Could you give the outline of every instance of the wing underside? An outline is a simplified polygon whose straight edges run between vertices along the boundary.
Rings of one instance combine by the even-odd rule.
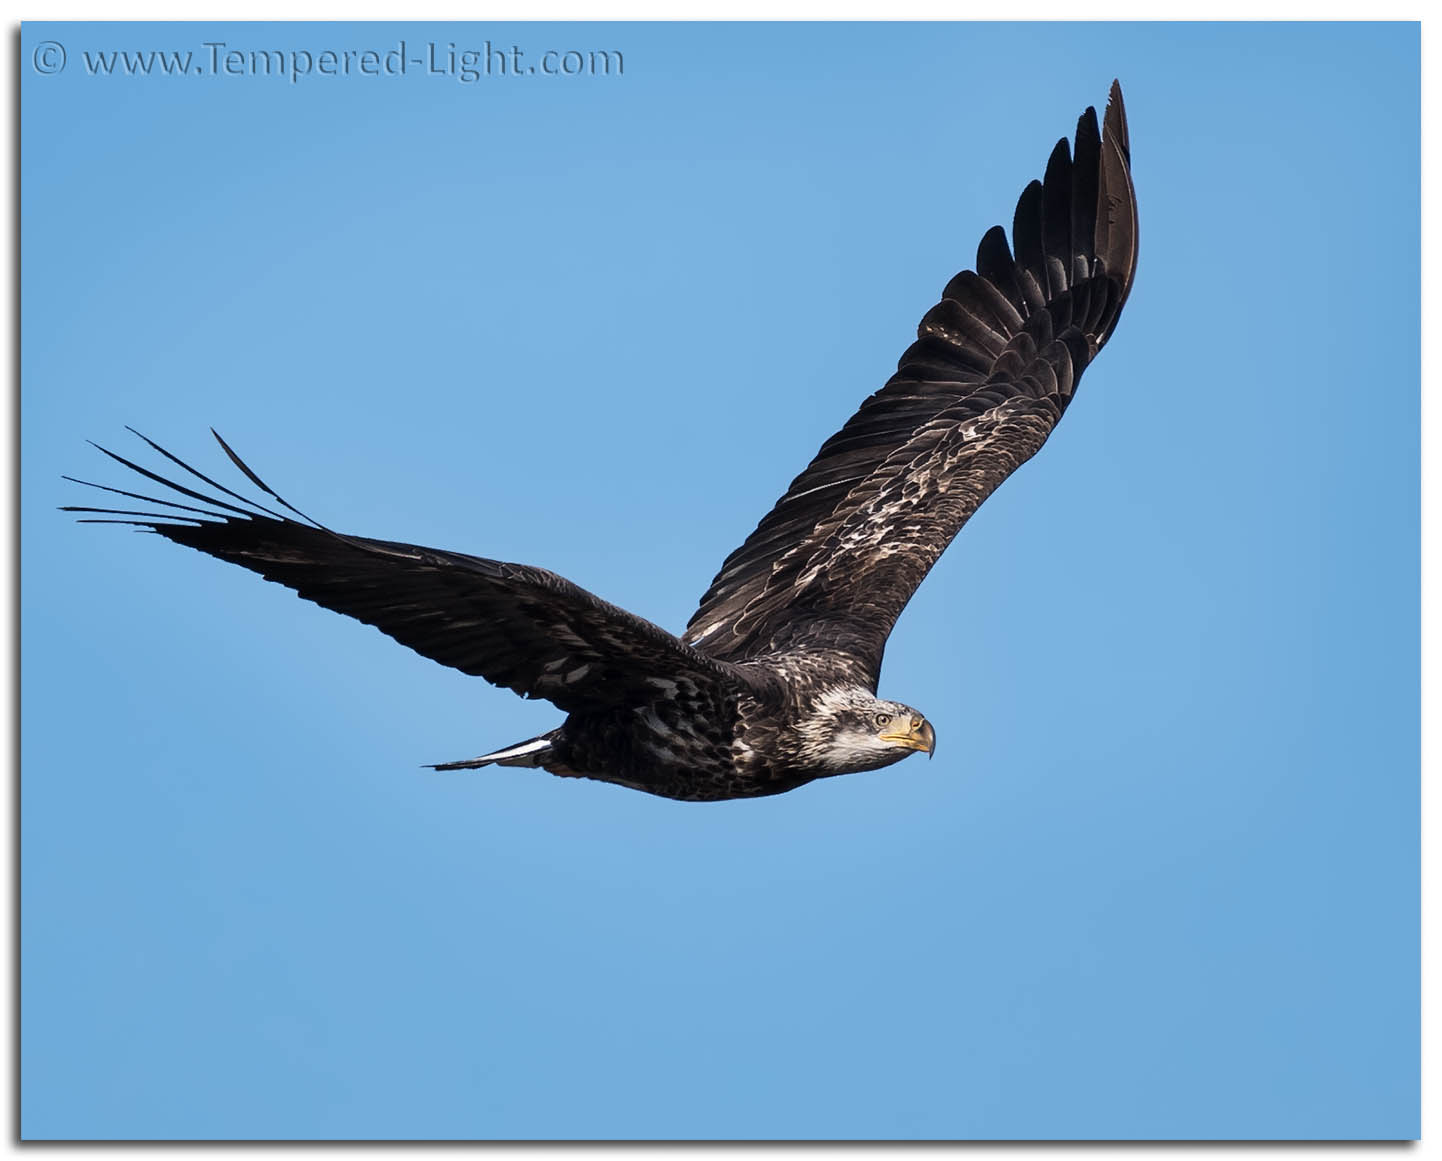
[[[1001,226],[987,231],[978,248],[976,268],[956,275],[924,319],[892,378],[830,439],[751,535],[723,564],[682,638],[715,657],[744,662],[802,650],[829,654],[875,686],[886,638],[913,591],[968,518],[1005,478],[1040,448],[1069,405],[1081,374],[1112,333],[1136,272],[1137,223],[1126,118],[1119,87],[1114,82],[1102,126],[1090,107],[1078,121],[1074,150],[1063,138],[1051,154],[1043,180],[1028,184],[1015,209],[1011,246]]]

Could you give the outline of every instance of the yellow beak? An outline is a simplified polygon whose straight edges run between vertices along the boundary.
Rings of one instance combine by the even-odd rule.
[[[924,751],[930,756],[934,756],[935,744],[935,735],[932,725],[920,716],[912,718],[905,726],[878,735],[882,740],[902,746],[915,751]]]

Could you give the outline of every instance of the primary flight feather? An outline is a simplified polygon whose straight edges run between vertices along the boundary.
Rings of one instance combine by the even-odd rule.
[[[194,504],[101,485],[90,485],[167,511],[68,506],[91,522],[129,523],[261,574],[318,604],[368,623],[426,657],[566,710],[565,723],[541,736],[467,761],[440,764],[442,771],[500,764],[593,778],[680,800],[716,800],[777,794],[822,777],[883,767],[936,744],[932,725],[910,706],[876,697],[884,644],[904,606],[952,538],[996,487],[1041,447],[1071,402],[1082,373],[1110,337],[1133,283],[1137,256],[1137,218],[1123,96],[1114,82],[1101,127],[1092,107],[1078,121],[1074,148],[1063,138],[1017,203],[1010,245],[1001,226],[983,235],[974,269],[957,274],[922,321],[896,372],[821,449],[747,540],[724,563],[680,638],[546,570],[453,552],[341,534],[310,520],[275,493],[218,437],[222,449],[264,501],[246,498],[145,439],[173,467],[169,477],[105,450],[107,456]],[[177,467],[201,487],[172,479]]]

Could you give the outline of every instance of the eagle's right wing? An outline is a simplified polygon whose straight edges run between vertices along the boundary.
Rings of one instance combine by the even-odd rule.
[[[543,569],[413,545],[338,534],[310,521],[273,492],[220,440],[222,448],[253,484],[299,519],[233,492],[146,439],[152,448],[211,488],[209,492],[196,491],[101,448],[118,462],[198,505],[97,485],[90,486],[168,509],[164,512],[66,506],[93,521],[135,524],[175,542],[241,566],[295,590],[300,597],[367,623],[426,657],[529,697],[543,697],[567,711],[690,696],[712,703],[718,694],[740,690],[748,681],[735,667],[697,652],[657,626]]]
[[[1063,138],[1052,152],[1043,181],[1028,185],[1015,208],[1012,251],[1000,226],[988,231],[979,245],[976,269],[956,275],[919,327],[919,339],[903,355],[896,373],[822,449],[741,547],[727,557],[682,638],[715,657],[741,662],[799,652],[825,653],[834,670],[875,687],[886,639],[911,594],[966,520],[1006,477],[1040,448],[1070,402],[1079,377],[1112,333],[1136,272],[1137,221],[1126,120],[1119,86],[1113,83],[1102,132],[1090,107],[1078,121],[1074,155]]]

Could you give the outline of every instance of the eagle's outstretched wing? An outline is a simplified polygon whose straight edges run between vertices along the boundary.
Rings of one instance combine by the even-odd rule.
[[[310,521],[266,486],[216,435],[227,454],[248,479],[287,511],[259,504],[205,476],[147,438],[149,446],[214,490],[202,493],[100,448],[116,461],[198,504],[187,504],[94,484],[90,486],[168,509],[163,512],[68,506],[64,510],[85,513],[87,521],[135,524],[176,542],[244,567],[295,590],[302,598],[365,622],[426,657],[530,697],[546,698],[567,712],[674,695],[678,687],[709,700],[744,687],[747,679],[731,665],[692,650],[671,634],[546,570],[412,545],[337,534]]]
[[[1126,122],[1120,87],[1114,82],[1100,133],[1094,108],[1088,108],[1078,122],[1074,154],[1063,138],[1052,152],[1043,181],[1028,185],[1015,208],[1012,254],[1001,226],[988,231],[979,245],[976,270],[959,273],[919,326],[919,339],[902,355],[897,372],[822,449],[744,544],[725,561],[682,638],[715,657],[741,662],[797,652],[823,652],[854,677],[875,687],[886,639],[917,586],[963,524],[1000,483],[1040,448],[1067,408],[1081,373],[1109,337],[1133,282],[1137,253],[1137,220]]]

